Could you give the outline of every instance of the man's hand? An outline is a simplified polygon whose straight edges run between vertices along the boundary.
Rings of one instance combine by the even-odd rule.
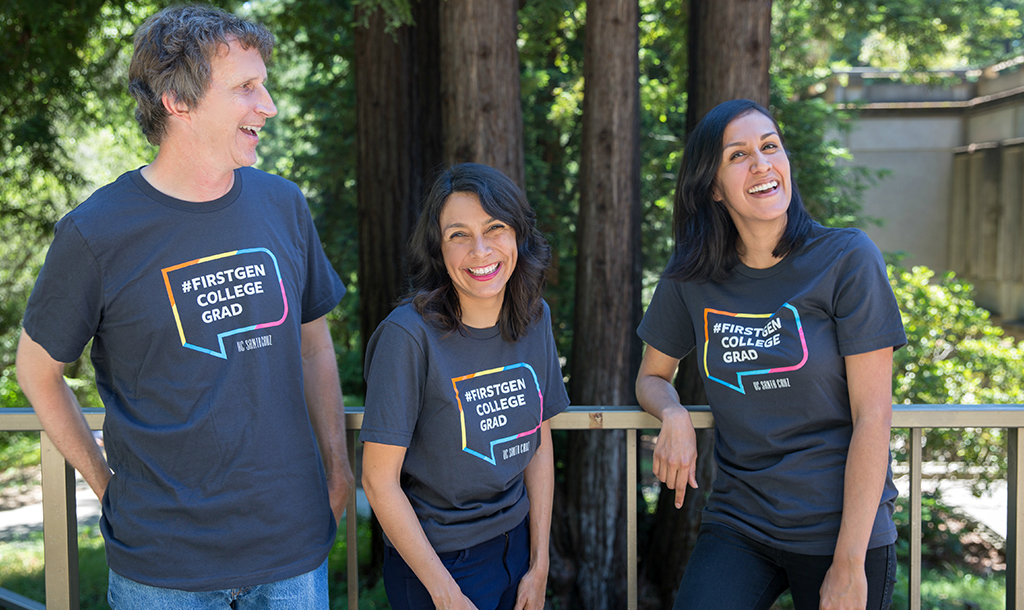
[[[354,476],[350,468],[344,468],[339,472],[331,476],[327,482],[331,507],[336,521],[340,524],[342,518],[348,506],[349,499],[354,490]]]
[[[21,388],[33,407],[44,429],[60,452],[73,467],[80,472],[98,498],[102,501],[112,473],[83,415],[78,401],[63,377],[64,364],[52,358],[46,350],[22,330],[17,352],[16,373]]]

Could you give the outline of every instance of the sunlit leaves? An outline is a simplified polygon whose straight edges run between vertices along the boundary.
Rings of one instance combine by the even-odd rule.
[[[915,267],[910,270],[889,266],[890,279],[902,313],[908,344],[894,354],[894,402],[909,404],[1024,404],[1024,345],[1016,342],[990,321],[988,312],[973,302],[973,286],[948,273],[935,282],[934,272],[924,267]],[[1005,448],[1002,429],[965,429],[961,430],[930,430],[926,436],[925,459],[949,463],[951,475],[975,479],[975,490],[985,489],[993,480],[1005,478]],[[897,446],[905,449],[906,438],[904,431],[897,431]]]

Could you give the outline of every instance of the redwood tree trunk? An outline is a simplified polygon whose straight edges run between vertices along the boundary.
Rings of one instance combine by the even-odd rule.
[[[591,0],[587,5],[584,47],[584,73],[585,83],[580,180],[580,206],[577,233],[578,254],[571,387],[573,403],[583,405],[615,405],[636,404],[634,388],[640,353],[635,331],[640,317],[640,192],[638,44],[639,7],[637,0]],[[625,608],[625,439],[624,431],[590,431],[571,434],[566,470],[568,514],[579,516],[570,536],[576,572],[572,606],[595,610]]]
[[[686,132],[690,133],[702,117],[719,103],[736,98],[747,98],[767,107],[769,102],[769,55],[771,40],[771,0],[690,0],[689,63],[687,121]],[[699,490],[688,490],[682,509],[676,510],[672,501],[673,492],[663,486],[661,492],[642,572],[654,589],[662,607],[670,607],[697,536],[700,524],[700,512],[706,504],[715,472],[713,452],[714,434],[712,430],[697,431],[698,452],[697,475]],[[683,405],[708,404],[697,366],[696,352],[692,353],[681,361],[675,382]]]
[[[441,164],[440,93],[438,85],[437,0],[423,0],[415,4],[417,27],[401,27],[392,34],[384,31],[385,19],[380,9],[371,14],[368,28],[356,28],[357,145],[358,149],[357,186],[359,237],[359,285],[361,333],[364,345],[376,327],[391,311],[395,302],[405,291],[405,256],[408,238],[419,215],[421,201],[434,171]]]
[[[364,354],[366,343],[377,326],[390,312],[405,289],[405,257],[408,239],[419,213],[424,189],[434,168],[440,164],[440,96],[437,73],[437,0],[424,0],[417,3],[416,27],[401,27],[392,35],[384,31],[385,19],[380,9],[370,16],[368,28],[357,28],[355,34],[356,57],[355,62],[357,108],[357,209],[359,233],[358,286],[361,336]],[[370,585],[377,579],[383,560],[383,543],[379,524],[374,516],[371,523],[372,541]]]
[[[690,22],[687,126],[687,134],[707,112],[719,103],[736,98],[747,98],[767,107],[770,81],[769,68],[771,40],[771,0],[690,0]]]
[[[444,159],[446,163],[471,161],[488,165],[500,170],[525,190],[525,184],[519,61],[517,42],[517,0],[443,0],[440,11],[441,81],[444,142]]]

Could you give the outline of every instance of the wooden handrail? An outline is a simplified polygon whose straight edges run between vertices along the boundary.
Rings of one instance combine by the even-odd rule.
[[[911,527],[909,590],[910,610],[921,609],[921,556],[922,446],[923,430],[934,428],[1006,428],[1008,464],[1006,609],[1024,610],[1024,546],[1019,539],[1024,532],[1024,500],[1020,478],[1024,470],[1024,454],[1020,445],[1020,429],[1024,427],[1024,405],[894,405],[893,428],[908,428],[910,432],[910,523]],[[78,610],[77,520],[74,487],[74,472],[43,432],[41,436],[44,518],[44,547],[48,607],[52,610]],[[637,609],[636,493],[631,493],[637,486],[636,442],[638,430],[660,428],[660,421],[634,406],[572,406],[551,420],[553,429],[574,430],[597,429],[626,431],[627,455],[627,566],[628,609]],[[356,530],[356,494],[351,494],[346,515],[349,608],[358,608],[358,576]],[[0,431],[37,431],[42,429],[32,409],[0,409]],[[363,418],[363,408],[350,406],[346,411],[350,463],[355,464],[355,443]],[[714,420],[707,406],[691,406],[691,420],[696,428],[712,428]],[[85,409],[86,420],[92,429],[102,429],[103,409]],[[7,599],[0,594],[0,608]]]

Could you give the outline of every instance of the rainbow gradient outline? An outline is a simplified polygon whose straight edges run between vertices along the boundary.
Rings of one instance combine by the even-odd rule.
[[[280,325],[285,321],[288,315],[288,304],[283,281],[276,258],[272,252],[265,248],[250,248],[231,251],[186,262],[170,267],[162,269],[162,273],[181,341],[184,347],[212,355],[227,360],[226,349],[224,343],[224,338],[237,334]],[[282,317],[277,321],[253,325],[217,334],[220,348],[220,353],[188,342],[182,325],[169,278],[169,273],[190,266],[236,255],[263,252],[271,258],[280,285],[284,309]]]
[[[534,434],[540,429],[543,421],[543,398],[535,370],[527,363],[519,363],[487,370],[452,379],[453,387],[458,403],[462,436],[462,450],[486,461],[492,465],[496,465],[496,459],[494,455],[495,446],[502,443],[509,442]],[[534,380],[540,402],[540,414],[539,421],[536,427],[528,431],[491,441],[490,446],[491,455],[489,457],[468,447],[467,438],[465,413],[457,383],[472,378],[522,367],[528,369]]]
[[[736,373],[738,385],[734,385],[711,375],[707,362],[708,348],[710,342],[708,314],[713,313],[730,317],[745,318],[770,318],[777,314],[750,314],[734,313],[711,309],[704,309],[704,322],[705,338],[703,364],[707,378],[717,382],[741,393],[746,394],[743,384],[742,376],[768,374],[792,371],[802,368],[808,359],[808,350],[800,316],[796,308],[788,303],[784,303],[783,307],[790,309],[794,314],[803,352],[802,360],[797,364],[792,366],[756,370]]]

